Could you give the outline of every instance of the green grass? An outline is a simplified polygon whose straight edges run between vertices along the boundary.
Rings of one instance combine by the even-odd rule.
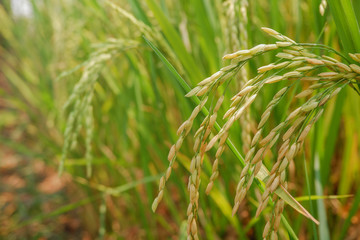
[[[41,3],[32,0],[35,16],[31,19],[14,19],[10,13],[9,0],[0,5],[0,92],[1,99],[0,118],[1,144],[30,159],[40,158],[48,165],[58,169],[63,151],[64,137],[68,116],[75,109],[73,104],[64,110],[64,105],[92,60],[97,58],[97,52],[112,47],[111,55],[94,74],[94,82],[80,94],[85,97],[92,91],[93,131],[90,145],[85,114],[79,117],[77,124],[83,124],[74,138],[78,144],[72,148],[68,147],[63,170],[70,174],[83,199],[76,202],[63,202],[62,207],[50,212],[40,212],[27,216],[15,231],[34,222],[44,222],[81,206],[87,206],[82,219],[95,219],[84,230],[94,237],[105,238],[125,238],[132,229],[138,238],[151,239],[184,238],[188,195],[186,178],[192,154],[193,139],[189,136],[185,140],[157,213],[151,212],[151,204],[157,193],[158,185],[153,181],[168,168],[167,154],[170,147],[176,140],[176,130],[200,101],[197,97],[189,99],[183,96],[199,82],[225,65],[221,58],[231,47],[225,29],[227,18],[223,1],[169,1],[157,0],[135,1],[131,0],[107,1],[88,0],[71,2],[46,0]],[[328,239],[332,236],[342,239],[355,229],[350,218],[359,212],[359,148],[360,98],[352,88],[346,88],[338,97],[327,104],[324,115],[306,140],[304,147],[305,160],[298,156],[291,167],[288,176],[291,196],[319,197],[316,201],[303,201],[299,202],[321,223],[318,227],[287,205],[282,219],[281,236],[287,239]],[[274,43],[272,39],[261,32],[260,27],[270,27],[300,42],[326,44],[345,55],[350,52],[360,52],[359,7],[358,1],[344,0],[340,1],[328,0],[328,7],[323,17],[319,13],[319,1],[294,0],[290,1],[274,1],[257,0],[249,1],[247,30],[249,48],[261,43]],[[237,217],[230,216],[237,182],[243,165],[241,131],[240,127],[233,127],[230,140],[219,165],[220,175],[210,196],[205,198],[205,187],[211,172],[212,152],[205,156],[200,202],[199,221],[201,239],[224,239],[233,236],[260,240],[266,219],[265,215],[255,218],[258,189],[263,187],[259,180],[251,190]],[[263,90],[251,110],[252,119],[258,123],[262,113],[272,97],[282,86],[272,85]],[[295,109],[299,103],[289,102],[295,91],[281,101],[264,130],[268,131],[286,118],[285,108]],[[250,76],[255,76],[257,68],[276,59],[271,53],[252,60],[247,66]],[[91,146],[92,174],[88,178],[86,148]],[[225,90],[234,95],[239,89],[238,83],[234,82]],[[223,115],[231,101],[226,98],[218,115]],[[263,163],[268,167],[274,162],[268,156]],[[219,118],[217,128],[225,123]],[[296,92],[305,86],[295,85]],[[339,198],[350,193],[355,197]],[[331,54],[320,49],[316,53]],[[347,209],[344,214],[339,214],[340,209]],[[201,118],[209,113],[204,109]],[[328,199],[322,195],[336,197]],[[264,212],[272,211],[269,206]],[[200,124],[200,119],[193,124]]]

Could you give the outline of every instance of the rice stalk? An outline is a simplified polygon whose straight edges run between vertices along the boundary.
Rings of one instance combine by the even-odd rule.
[[[118,54],[125,49],[132,48],[138,45],[138,43],[134,41],[110,39],[107,42],[90,56],[88,61],[84,62],[84,70],[80,79],[74,87],[72,92],[64,106],[65,110],[70,108],[72,106],[67,119],[64,137],[64,141],[59,168],[59,175],[64,171],[64,164],[70,150],[76,147],[78,137],[82,128],[86,128],[85,137],[85,145],[86,151],[85,155],[87,162],[87,176],[90,177],[92,171],[91,167],[92,157],[92,146],[91,146],[94,127],[94,120],[92,108],[92,102],[94,95],[94,87],[99,77],[101,71],[107,62],[114,58]],[[69,71],[61,75],[62,78],[68,74],[72,73],[72,71]]]
[[[247,50],[241,50],[225,55],[222,59],[231,60],[230,64],[222,68],[211,76],[202,81],[185,96],[189,97],[195,96],[203,96],[203,100],[194,110],[189,119],[182,124],[178,131],[180,135],[178,142],[171,147],[169,155],[170,166],[160,181],[159,192],[153,203],[154,212],[162,198],[166,181],[169,177],[178,151],[185,137],[190,133],[194,119],[206,102],[223,84],[227,85],[248,61],[267,52],[279,51],[275,56],[280,60],[258,68],[258,74],[243,85],[238,93],[231,98],[232,102],[223,117],[226,121],[217,134],[209,138],[219,107],[222,103],[225,91],[218,100],[215,107],[211,106],[209,113],[205,118],[195,134],[194,155],[190,164],[190,173],[188,189],[190,193],[190,203],[188,209],[188,239],[198,239],[197,215],[201,167],[205,152],[218,145],[210,179],[205,193],[210,193],[214,181],[219,175],[218,164],[225,147],[224,143],[229,136],[230,130],[234,123],[242,119],[247,110],[267,85],[282,82],[288,85],[275,94],[267,106],[262,115],[255,134],[250,142],[250,146],[245,158],[245,166],[241,172],[234,200],[233,214],[235,214],[241,202],[245,197],[257,174],[263,165],[262,161],[269,151],[282,139],[282,144],[277,153],[277,159],[273,165],[257,210],[256,217],[261,213],[272,199],[274,210],[264,229],[263,235],[264,239],[277,239],[281,216],[284,208],[284,201],[276,195],[275,191],[280,187],[287,189],[286,171],[289,164],[301,150],[305,139],[314,124],[320,117],[324,110],[324,105],[347,85],[360,82],[359,65],[355,64],[348,65],[325,55],[320,56],[311,52],[311,48],[325,48],[321,45],[312,45],[298,43],[270,28],[262,28],[263,31],[278,40],[275,44],[261,44]],[[290,113],[286,119],[265,135],[265,127],[274,108],[293,86],[296,81],[309,83],[310,87],[297,94],[294,100],[301,98],[307,99],[304,103]],[[359,59],[358,54],[351,54],[351,58]]]

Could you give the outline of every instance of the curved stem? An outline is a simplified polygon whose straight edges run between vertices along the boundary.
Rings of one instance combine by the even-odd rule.
[[[326,45],[314,43],[298,43],[298,45],[302,46],[306,46],[316,48],[322,49],[326,50],[331,51],[338,55],[348,62],[349,63],[350,63],[349,59],[339,52],[332,48]]]

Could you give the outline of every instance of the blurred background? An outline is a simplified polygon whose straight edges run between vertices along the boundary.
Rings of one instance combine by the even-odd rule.
[[[259,44],[276,42],[259,29],[264,26],[272,28],[299,42],[326,44],[345,54],[349,52],[360,52],[359,42],[346,46],[343,32],[359,34],[360,5],[358,1],[347,0],[353,9],[355,25],[344,25],[340,28],[341,13],[334,11],[333,1],[309,0],[277,0],[229,1],[116,0],[111,1],[93,0],[1,0],[0,8],[0,239],[186,239],[186,212],[188,201],[187,183],[188,169],[194,141],[190,136],[185,140],[163,199],[156,213],[151,212],[151,204],[157,193],[159,177],[167,168],[167,152],[176,139],[176,129],[187,119],[195,105],[184,97],[186,93],[174,76],[144,40],[143,35],[158,48],[191,87],[224,66],[221,57],[226,53]],[[359,175],[360,133],[360,96],[349,87],[327,105],[325,113],[306,140],[304,152],[291,164],[288,176],[290,193],[322,224],[317,226],[286,205],[284,214],[299,239],[360,239],[360,179]],[[260,239],[269,208],[258,218],[254,218],[259,193],[254,185],[235,217],[230,216],[237,182],[241,169],[238,160],[226,149],[219,167],[220,176],[215,185],[215,193],[209,196],[204,195],[206,184],[201,187],[199,218],[202,239]],[[91,95],[90,113],[86,113],[72,125],[67,118],[79,108],[71,103],[64,107],[79,80],[87,83],[76,97],[81,98]],[[266,105],[281,86],[267,86],[252,107],[253,133]],[[272,62],[276,58],[270,54],[250,62],[245,71],[248,76],[255,76],[258,67]],[[272,115],[267,130],[282,121],[283,112],[288,111],[284,102]],[[231,134],[232,140],[242,154],[241,126],[235,126]],[[204,178],[210,177],[214,152],[205,157]],[[64,148],[66,130],[73,132],[71,146]],[[230,93],[237,93],[241,80],[231,82]],[[58,172],[62,156],[66,156],[62,176]],[[283,239],[291,239],[282,225],[280,233]],[[270,167],[274,160],[268,157],[264,163]],[[91,158],[92,174],[88,176],[89,164]],[[228,106],[231,100],[226,98],[224,106]],[[292,101],[290,108],[295,108],[297,103]],[[315,196],[310,202],[309,195]]]

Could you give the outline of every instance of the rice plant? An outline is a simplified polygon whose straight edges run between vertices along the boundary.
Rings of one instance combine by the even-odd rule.
[[[147,0],[143,1],[111,0],[61,1],[30,1],[33,9],[30,19],[12,15],[10,0],[0,3],[0,114],[1,149],[8,148],[27,159],[44,161],[48,167],[56,169],[69,180],[66,185],[73,191],[62,191],[53,198],[41,195],[32,202],[36,207],[29,207],[28,201],[21,202],[9,216],[6,203],[0,235],[10,238],[58,237],[50,220],[60,229],[67,213],[72,213],[81,226],[73,233],[64,230],[63,237],[139,239],[308,239],[356,239],[360,201],[359,184],[359,129],[360,114],[359,81],[360,37],[357,1],[257,0],[174,1],[164,0]],[[52,198],[58,201],[54,208],[44,208]],[[36,179],[31,190],[36,192]]]
[[[200,104],[196,106],[188,119],[179,128],[177,132],[179,138],[169,151],[168,159],[170,163],[165,175],[160,179],[158,195],[153,202],[152,208],[154,212],[162,198],[166,182],[169,178],[176,158],[176,154],[180,149],[185,137],[190,133],[195,119],[208,100],[211,102],[208,115],[206,115],[193,137],[195,139],[193,148],[194,152],[190,165],[190,174],[188,182],[188,189],[190,193],[189,205],[187,211],[188,221],[187,226],[188,239],[198,239],[197,218],[199,191],[201,180],[202,165],[205,152],[210,151],[217,143],[217,148],[209,182],[205,192],[209,194],[214,184],[214,180],[219,176],[218,166],[232,127],[256,99],[257,96],[266,85],[280,82],[285,82],[284,86],[276,93],[266,107],[258,124],[256,133],[252,137],[249,151],[245,153],[244,165],[237,185],[232,215],[235,214],[250,188],[255,178],[264,181],[265,187],[256,214],[256,218],[263,211],[271,199],[273,203],[273,210],[270,218],[265,225],[262,237],[266,239],[278,239],[277,235],[285,202],[276,190],[287,189],[286,171],[289,164],[301,150],[305,139],[312,127],[322,115],[326,103],[340,92],[345,86],[350,85],[357,91],[356,86],[360,79],[360,54],[348,54],[357,63],[348,65],[326,55],[318,56],[307,49],[325,48],[316,44],[300,44],[270,28],[262,28],[265,32],[279,41],[274,44],[260,44],[248,50],[241,50],[224,56],[223,59],[231,60],[230,64],[197,84],[186,96],[190,97],[195,96],[202,97]],[[280,59],[275,62],[258,68],[258,75],[246,82],[240,91],[231,98],[231,103],[223,116],[227,120],[217,133],[212,135],[217,117],[218,111],[222,105],[226,92],[219,89],[221,85],[228,85],[241,68],[253,58],[275,50],[280,50],[275,56]],[[304,82],[309,82],[309,86],[294,97],[296,99],[306,98],[305,102],[287,115],[286,119],[266,133],[264,127],[274,109],[285,95],[289,93],[297,81]],[[270,153],[271,148],[280,144],[280,146],[272,158],[275,159],[269,173],[263,163],[264,156]],[[334,52],[345,61],[350,62],[347,58],[329,47],[327,50]]]

